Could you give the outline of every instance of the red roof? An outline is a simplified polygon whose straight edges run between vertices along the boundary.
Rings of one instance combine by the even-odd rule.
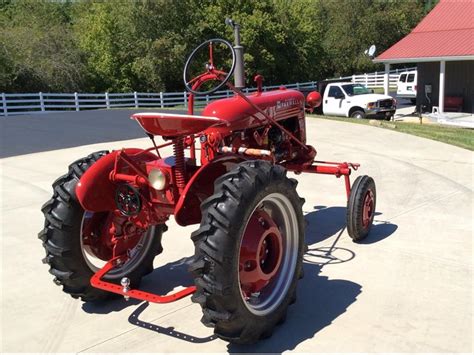
[[[418,59],[457,57],[474,56],[474,0],[441,0],[435,7],[408,35],[377,57],[374,61],[387,62],[401,62],[405,59],[411,60]]]

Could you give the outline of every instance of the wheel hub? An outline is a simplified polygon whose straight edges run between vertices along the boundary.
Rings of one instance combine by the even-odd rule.
[[[362,221],[364,228],[367,228],[371,222],[374,210],[374,196],[371,190],[368,190],[365,196],[364,201],[362,217]]]
[[[261,208],[254,212],[249,221],[241,243],[239,263],[239,273],[241,288],[244,293],[248,296],[252,294],[257,293],[267,285],[277,273],[281,264],[282,254],[282,236],[277,226],[269,214]]]

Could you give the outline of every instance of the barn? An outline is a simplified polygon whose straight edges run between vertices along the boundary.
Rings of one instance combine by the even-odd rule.
[[[386,79],[391,64],[402,63],[416,63],[418,69],[417,96],[416,100],[418,108],[425,106],[442,114],[448,111],[456,111],[470,113],[474,113],[474,0],[441,0],[416,27],[406,36],[374,59],[374,62],[385,63]],[[384,88],[388,92],[388,83]]]

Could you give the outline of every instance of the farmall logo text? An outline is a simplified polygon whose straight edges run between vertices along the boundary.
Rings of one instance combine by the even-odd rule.
[[[277,101],[276,109],[279,110],[291,107],[296,105],[299,106],[301,102],[300,101],[300,100],[293,98],[294,99],[289,99],[282,101]]]

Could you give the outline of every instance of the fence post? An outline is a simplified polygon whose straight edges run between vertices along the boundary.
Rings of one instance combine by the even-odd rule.
[[[134,94],[134,100],[135,108],[138,108],[139,107],[138,96],[138,95],[136,91],[132,94]]]
[[[45,110],[45,107],[44,102],[43,93],[41,92],[39,92],[40,107],[42,112],[46,111]]]
[[[183,95],[184,107],[187,108],[187,94],[185,90],[183,93]]]
[[[163,92],[160,92],[160,107],[163,108],[164,108]]]
[[[230,91],[228,90],[226,90],[226,95],[228,99],[230,96]]]
[[[109,109],[110,109],[110,104],[109,93],[107,92],[105,92],[105,96],[106,108]]]
[[[365,77],[365,85],[367,88],[368,84],[368,74],[366,73],[364,73]]]
[[[80,109],[79,104],[79,100],[78,93],[76,92],[74,93],[75,107],[76,111],[79,111]]]
[[[7,104],[6,99],[5,93],[2,93],[2,102],[3,112],[5,117],[8,116]]]
[[[209,102],[209,95],[206,95],[206,104],[210,103]]]
[[[297,81],[296,86],[296,87],[299,91],[300,85]]]
[[[357,76],[353,75],[352,76],[352,80],[351,80],[354,84],[355,82],[355,77]]]

